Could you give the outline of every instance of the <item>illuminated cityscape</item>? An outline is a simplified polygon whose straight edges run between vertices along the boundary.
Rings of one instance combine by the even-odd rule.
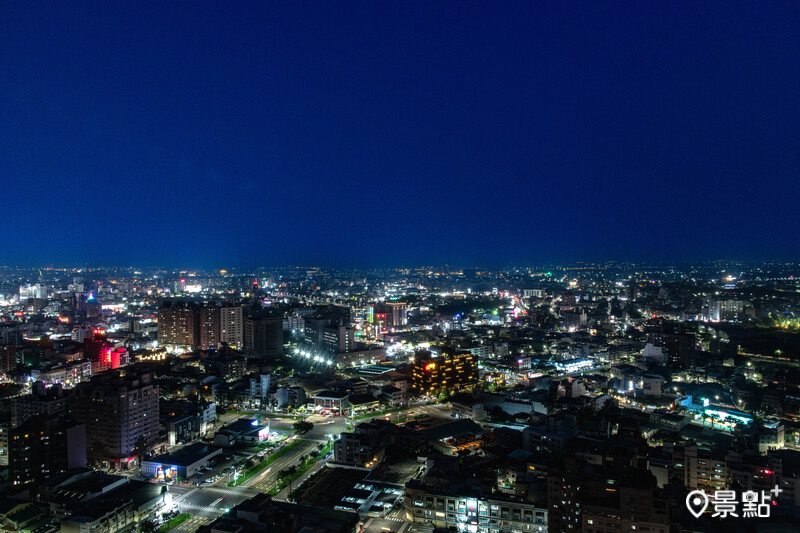
[[[8,474],[4,489],[10,521],[21,515],[45,530],[86,524],[104,530],[158,527],[180,516],[195,530],[210,531],[230,524],[261,524],[276,531],[298,524],[321,528],[414,531],[454,528],[458,531],[714,530],[713,519],[688,515],[682,503],[689,491],[766,491],[779,486],[769,523],[792,525],[800,498],[800,391],[798,387],[800,263],[716,262],[679,265],[600,263],[481,270],[445,268],[342,270],[319,267],[206,270],[3,267],[0,303],[3,363],[0,457]],[[63,490],[85,494],[65,501]],[[255,519],[242,509],[258,507]]]
[[[10,1],[0,5],[0,131],[4,252],[0,262],[0,533],[772,533],[800,531],[800,235],[796,230],[800,181],[800,36],[798,3],[564,2],[222,2],[44,3]]]

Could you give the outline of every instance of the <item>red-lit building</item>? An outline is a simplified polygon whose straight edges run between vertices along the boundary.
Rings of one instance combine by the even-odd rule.
[[[84,351],[85,357],[92,363],[92,374],[118,368],[129,364],[129,355],[127,350],[123,347],[114,348],[112,343],[107,340],[106,332],[101,329],[94,329],[92,338],[85,339],[84,344]]]

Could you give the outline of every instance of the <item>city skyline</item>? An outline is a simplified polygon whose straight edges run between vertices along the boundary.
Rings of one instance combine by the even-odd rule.
[[[0,183],[3,187],[0,271],[0,526],[21,533],[687,533],[800,531],[800,232],[795,231],[800,193],[800,2],[575,1],[237,2],[189,0],[121,2],[0,1]]]
[[[340,265],[319,263],[315,264],[268,264],[199,266],[182,264],[89,264],[54,263],[46,264],[1,264],[0,269],[28,271],[42,271],[42,275],[61,272],[86,273],[105,271],[128,271],[133,270],[145,272],[159,271],[174,274],[183,273],[189,276],[197,274],[217,274],[223,276],[238,276],[264,272],[280,272],[308,270],[313,271],[350,272],[374,272],[405,271],[419,273],[426,271],[447,272],[452,273],[482,271],[497,273],[509,271],[528,272],[547,269],[569,271],[613,269],[617,268],[636,269],[674,269],[678,271],[688,268],[697,268],[706,269],[718,267],[722,270],[760,266],[793,267],[800,265],[800,261],[784,259],[713,259],[702,261],[683,260],[679,261],[638,261],[610,260],[493,264],[484,263],[462,264],[402,264],[382,266],[374,264],[364,264]]]
[[[328,533],[561,532],[719,530],[721,509],[796,530],[800,493],[800,298],[800,262],[711,262],[679,265],[599,264],[494,270],[442,268],[356,270],[303,268],[199,271],[157,268],[0,268],[0,428],[9,438],[0,440],[0,495],[31,518],[31,531],[67,533],[82,524],[104,533],[123,528],[132,532],[208,533],[237,526],[244,531],[294,531],[297,523]],[[86,493],[86,486],[103,487],[102,496]],[[723,490],[742,501],[722,501]],[[62,500],[64,489],[81,497]]]

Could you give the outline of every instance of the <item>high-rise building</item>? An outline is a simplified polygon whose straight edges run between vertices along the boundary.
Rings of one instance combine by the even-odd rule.
[[[728,321],[737,321],[741,320],[748,303],[743,300],[729,299],[718,299],[708,298],[706,302],[707,310],[706,315],[706,319],[713,322]]]
[[[32,285],[20,286],[19,290],[19,294],[20,300],[35,299],[47,299],[47,289],[46,285],[42,284],[34,284]]]
[[[243,311],[242,307],[236,306],[224,306],[219,309],[219,317],[220,321],[219,332],[219,342],[224,343],[233,348],[241,349],[243,344]]]
[[[372,304],[369,311],[369,321],[377,326],[379,333],[384,334],[398,331],[406,328],[407,324],[407,306],[406,302],[386,301]]]
[[[244,321],[244,352],[251,355],[262,358],[269,359],[282,355],[283,351],[283,317],[279,315],[269,315],[265,316],[255,316],[247,317]]]
[[[90,327],[85,325],[81,325],[72,330],[71,335],[71,339],[76,342],[80,343],[84,343],[85,340],[92,337],[94,334],[94,329]]]
[[[201,350],[215,349],[219,346],[220,328],[220,310],[215,306],[208,305],[197,308],[198,343],[197,347]]]
[[[152,382],[152,375],[148,372],[135,372],[127,374],[119,371],[111,371],[93,377],[90,381],[79,384],[74,390],[74,394],[69,406],[69,412],[75,419],[86,424],[87,446],[87,456],[93,460],[124,465],[136,461],[137,457],[148,450],[158,440],[159,416],[158,387]]]
[[[250,377],[250,396],[254,399],[258,399],[261,405],[266,405],[272,384],[273,383],[271,374],[261,374],[256,377]]]
[[[161,345],[179,346],[202,350],[217,349],[222,342],[233,348],[241,348],[243,341],[243,331],[242,308],[233,306],[223,306],[219,307],[213,303],[197,304],[193,303],[165,301],[159,309],[158,338]]]
[[[93,297],[89,297],[85,303],[85,310],[87,318],[94,318],[98,317],[102,315],[102,303],[97,299]]]
[[[55,416],[65,411],[65,400],[62,387],[59,383],[47,388],[43,382],[38,381],[33,384],[31,393],[26,395],[16,397],[11,399],[11,409],[12,427],[17,427],[21,425],[30,418],[40,414],[48,416]]]
[[[39,414],[27,420],[16,428],[10,430],[8,447],[9,453],[9,481],[16,485],[38,482],[70,469],[86,467],[86,425],[63,415],[54,416]]]
[[[419,394],[433,394],[443,391],[449,391],[473,388],[478,382],[477,358],[469,352],[458,351],[445,347],[439,357],[434,356],[430,351],[418,351],[414,357],[412,372],[412,388]]]
[[[75,314],[81,315],[85,315],[87,311],[87,302],[91,299],[93,299],[93,295],[91,293],[81,292],[75,292],[73,299],[73,307]]]
[[[0,340],[3,344],[18,346],[22,344],[22,334],[20,324],[15,322],[11,322],[9,323],[0,323]]]
[[[105,330],[99,329],[94,329],[92,337],[84,339],[84,356],[91,364],[92,374],[96,374],[107,370],[120,368],[129,364],[129,355],[127,349],[123,347],[119,347],[115,349],[113,344],[107,338]]]
[[[405,328],[407,325],[407,304],[404,302],[399,302],[389,301],[384,303],[387,310],[388,325],[390,332]]]
[[[660,320],[650,321],[644,326],[647,333],[647,342],[655,346],[664,348],[668,355],[668,363],[670,367],[682,369],[694,366],[696,350],[696,338],[694,333],[685,331],[684,326],[682,325]]]
[[[349,326],[340,326],[336,327],[326,327],[322,329],[322,344],[319,348],[333,354],[346,353],[354,350],[354,328]]]
[[[13,344],[7,345],[0,344],[0,373],[11,372],[16,367],[17,359],[17,346]]]
[[[310,316],[306,317],[303,332],[305,342],[318,351],[334,354],[349,352],[354,349],[354,329],[350,325],[350,309],[338,306],[328,306],[319,310]]]
[[[195,307],[184,303],[165,301],[159,309],[158,316],[158,341],[160,345],[166,345],[190,347],[196,347],[199,342],[199,330],[197,316],[197,311]]]
[[[91,336],[84,339],[84,355],[86,359],[93,360],[100,359],[104,353],[109,351],[113,345],[107,340],[107,335],[104,329],[93,329]]]

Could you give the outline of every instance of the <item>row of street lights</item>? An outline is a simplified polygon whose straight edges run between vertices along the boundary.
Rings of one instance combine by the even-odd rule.
[[[310,360],[321,363],[331,366],[334,362],[319,355],[314,355],[310,352],[302,350],[295,348],[295,354],[302,356]]]

